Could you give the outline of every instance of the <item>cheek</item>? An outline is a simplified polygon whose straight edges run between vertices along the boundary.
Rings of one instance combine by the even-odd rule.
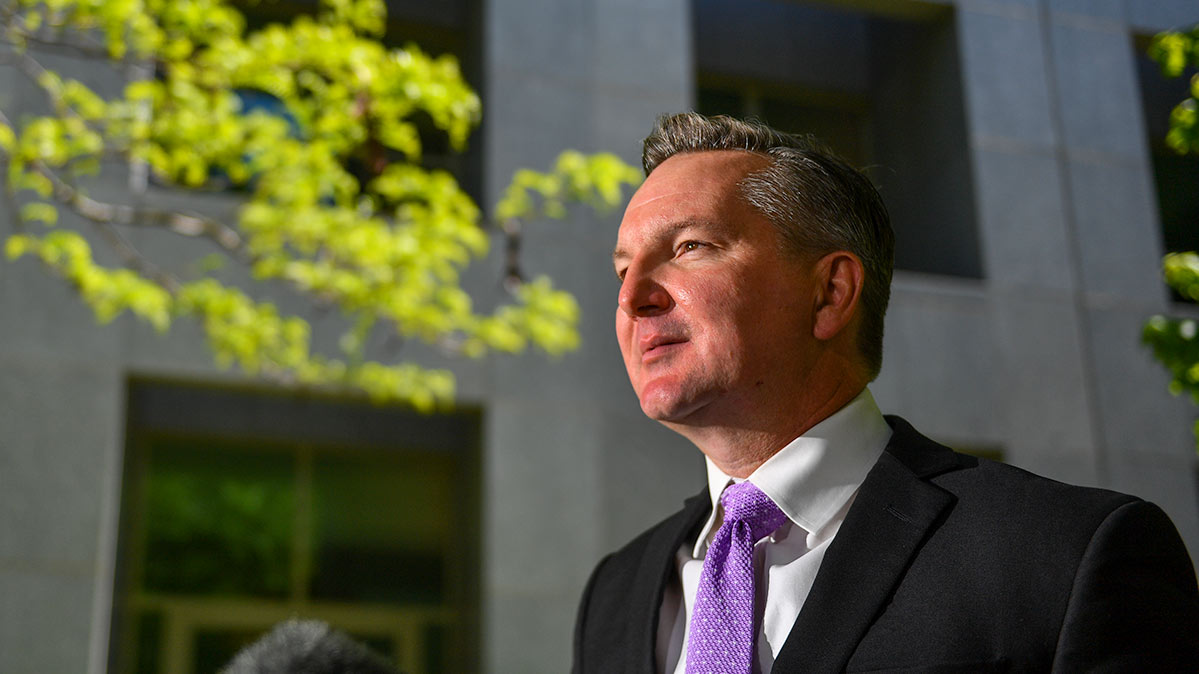
[[[695,323],[701,327],[710,356],[731,365],[749,353],[762,349],[761,338],[773,338],[774,327],[784,320],[790,321],[791,308],[779,305],[773,288],[744,283],[710,283],[695,289],[695,314],[700,318]]]
[[[627,359],[630,349],[633,330],[633,324],[619,307],[615,313],[615,331],[618,344],[623,356]]]
[[[688,287],[678,287],[673,289],[672,293],[676,304],[687,306],[691,305],[694,301],[695,295],[692,289]]]
[[[690,322],[697,323],[693,327],[702,328],[706,324],[720,321],[726,313],[731,290],[715,278],[703,276],[690,279],[688,283],[680,283],[670,287],[670,292],[679,311],[687,316]]]
[[[677,290],[677,302],[699,327],[719,331],[725,331],[748,319],[752,320],[754,299],[747,300],[733,285],[713,281],[705,283],[698,283],[685,290]]]

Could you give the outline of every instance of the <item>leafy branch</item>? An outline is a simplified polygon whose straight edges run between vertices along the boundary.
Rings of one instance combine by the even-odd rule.
[[[543,276],[526,281],[519,260],[522,221],[566,217],[571,202],[606,210],[620,203],[624,187],[639,182],[639,172],[613,156],[565,152],[548,173],[520,170],[494,212],[506,241],[505,282],[511,300],[487,313],[476,312],[459,274],[470,261],[487,254],[490,242],[478,207],[449,173],[422,167],[423,144],[429,133],[443,133],[459,152],[482,114],[479,99],[462,78],[454,58],[429,56],[414,46],[390,50],[378,42],[386,19],[382,0],[323,0],[319,14],[247,33],[243,17],[224,0],[109,2],[102,0],[0,1],[0,38],[12,48],[4,58],[44,95],[48,113],[15,117],[0,110],[0,161],[5,167],[7,200],[18,217],[4,247],[8,259],[33,257],[71,284],[102,323],[128,313],[164,332],[180,317],[199,321],[218,363],[290,383],[344,385],[365,391],[377,400],[401,400],[426,410],[453,400],[453,377],[446,371],[372,360],[366,346],[375,332],[430,343],[452,353],[472,357],[533,348],[556,355],[577,347],[578,304]],[[135,170],[143,166],[162,186],[207,190],[229,187],[245,194],[235,222],[228,223],[197,213],[148,207],[136,191],[93,196],[80,185],[116,160]],[[124,234],[138,226],[209,241],[228,261],[246,266],[255,282],[252,291],[227,285],[210,272],[187,278],[147,258]],[[254,296],[264,284],[282,282],[317,306],[339,308],[347,325],[336,357],[313,352],[310,323]],[[101,57],[127,81],[120,95],[106,98],[82,82],[47,69],[36,54],[43,47]],[[122,264],[111,269],[98,264],[82,228],[91,229]],[[270,111],[247,104],[251,93],[272,103]],[[77,216],[60,223],[59,207]]]
[[[1146,322],[1142,332],[1142,341],[1152,350],[1155,357],[1171,374],[1170,391],[1176,395],[1188,392],[1195,403],[1199,405],[1199,327],[1195,319],[1156,315]],[[1188,31],[1167,32],[1157,35],[1150,44],[1149,55],[1160,64],[1164,75],[1168,77],[1179,77],[1189,68],[1199,68],[1199,24]],[[1199,153],[1199,73],[1190,79],[1190,95],[1178,104],[1171,112],[1169,129],[1165,141],[1178,154]],[[1165,282],[1183,297],[1199,303],[1199,255],[1194,252],[1169,253],[1163,260],[1163,274]],[[1199,448],[1199,419],[1193,427]]]

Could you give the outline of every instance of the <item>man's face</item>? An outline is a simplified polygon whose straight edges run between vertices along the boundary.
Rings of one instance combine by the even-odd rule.
[[[788,404],[787,397],[803,384],[803,375],[811,359],[811,311],[815,286],[811,266],[784,251],[777,228],[742,199],[736,183],[750,171],[764,167],[769,160],[756,154],[734,151],[677,154],[658,166],[632,198],[620,227],[614,262],[621,284],[616,315],[616,333],[631,382],[647,416],[674,425],[714,425],[749,417]]]

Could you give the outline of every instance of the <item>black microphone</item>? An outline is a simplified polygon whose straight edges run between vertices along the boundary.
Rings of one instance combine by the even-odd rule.
[[[270,632],[238,653],[221,672],[225,674],[400,674],[395,667],[370,649],[321,621],[291,619],[275,626]]]

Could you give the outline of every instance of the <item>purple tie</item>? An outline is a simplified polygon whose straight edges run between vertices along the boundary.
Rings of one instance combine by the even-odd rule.
[[[770,499],[749,481],[726,487],[720,499],[724,510],[723,522],[714,537],[705,557],[689,628],[686,670],[687,674],[750,674],[754,671],[756,630],[754,622],[755,578],[753,562],[753,549],[756,542],[779,527],[787,518]]]

